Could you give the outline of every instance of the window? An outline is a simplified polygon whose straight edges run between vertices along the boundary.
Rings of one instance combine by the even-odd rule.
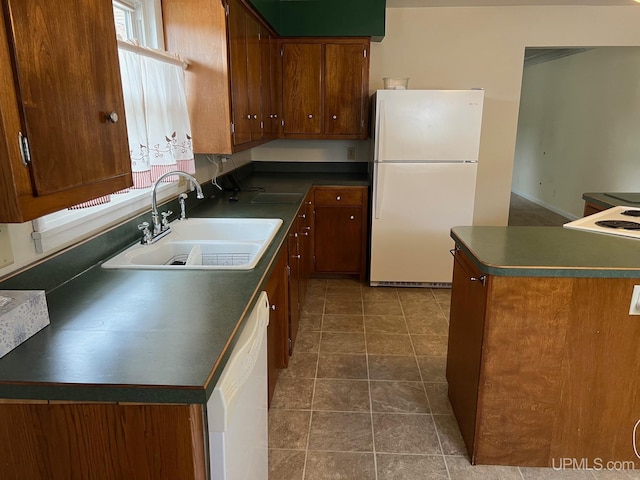
[[[113,10],[117,37],[126,40],[136,39],[140,45],[147,45],[145,28],[144,27],[144,11],[141,2],[128,0],[115,0],[113,3]]]

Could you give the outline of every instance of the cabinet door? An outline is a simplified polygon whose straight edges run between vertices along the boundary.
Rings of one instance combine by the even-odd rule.
[[[358,135],[364,132],[365,125],[366,109],[368,94],[365,90],[365,74],[369,74],[365,64],[368,62],[367,45],[362,43],[352,44],[326,44],[325,49],[325,113],[324,132],[328,135]]]
[[[260,31],[261,27],[251,15],[246,14],[246,31],[247,87],[247,91],[249,106],[251,142],[261,140],[263,135],[262,108],[261,63],[262,63],[260,45]]]
[[[274,268],[266,284],[265,289],[269,300],[270,308],[269,324],[267,331],[268,383],[268,400],[270,404],[277,381],[279,369],[287,367],[289,354],[288,349],[288,316],[287,301],[288,297],[287,288],[287,248],[285,247],[279,255]]]
[[[322,106],[323,102],[322,79],[322,44],[301,44],[285,43],[282,45],[283,51],[283,113],[285,123],[283,133],[288,134],[322,134]]]
[[[65,6],[73,15],[61,12],[59,4],[38,0],[6,0],[7,36],[9,40],[9,56],[13,63],[15,84],[2,82],[2,88],[15,90],[17,104],[1,106],[19,110],[21,133],[28,138],[31,154],[29,199],[25,197],[21,219],[30,219],[131,185],[131,170],[112,9],[109,2],[70,1]],[[21,194],[23,177],[20,173],[11,186]],[[11,143],[17,142],[17,131],[6,132]],[[10,169],[3,166],[3,177]],[[115,113],[110,122],[106,116]]]
[[[450,323],[446,373],[449,386],[449,398],[463,438],[469,452],[473,456],[473,448],[475,429],[485,315],[489,277],[484,277],[463,253],[458,250],[455,255],[451,301]]]
[[[272,92],[275,87],[273,78],[274,72],[272,50],[273,39],[265,27],[260,26],[260,41],[259,45],[261,61],[261,91],[262,111],[263,133],[263,138],[274,138],[277,131],[275,128],[273,107],[272,98]]]
[[[362,247],[363,243],[362,228],[364,220],[362,207],[331,207],[315,205],[315,227],[316,231],[315,244],[315,272],[352,273],[360,273],[362,266]]]
[[[247,15],[243,7],[238,0],[228,0],[229,11],[228,18],[229,53],[232,114],[234,128],[233,133],[233,144],[237,145],[250,142],[252,129],[248,92],[249,88],[248,81],[247,40]]]
[[[301,256],[299,248],[299,223],[297,218],[290,230],[288,238],[289,268],[289,324],[289,354],[291,354],[294,346],[299,326],[300,312],[300,298],[299,294],[300,290],[300,262]]]
[[[300,301],[303,305],[306,295],[306,286],[308,278],[313,270],[314,240],[314,201],[313,203],[314,193],[312,189],[307,196],[301,209],[301,215],[299,235],[300,235],[301,264],[300,273]]]

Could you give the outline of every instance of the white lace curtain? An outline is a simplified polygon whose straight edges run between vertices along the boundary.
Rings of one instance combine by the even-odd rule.
[[[119,49],[119,57],[127,127],[133,176],[134,189],[150,187],[160,176],[169,171],[181,170],[194,175],[195,167],[191,136],[191,132],[184,85],[184,71],[180,66],[121,49]],[[82,208],[108,202],[111,196],[104,196],[70,208]],[[164,181],[178,181],[176,177],[167,177]]]
[[[191,138],[191,132],[184,86],[184,72],[180,66],[172,64],[124,50],[119,50],[120,63],[127,124],[134,181],[134,188],[147,188],[163,174],[176,169],[193,174],[195,169]]]

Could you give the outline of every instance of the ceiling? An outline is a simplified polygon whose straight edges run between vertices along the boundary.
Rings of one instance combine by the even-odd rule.
[[[541,6],[580,5],[613,6],[621,6],[640,5],[633,0],[387,0],[386,3],[387,8],[410,7],[471,7],[494,6]]]

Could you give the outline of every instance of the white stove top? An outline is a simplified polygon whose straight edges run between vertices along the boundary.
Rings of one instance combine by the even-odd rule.
[[[566,228],[589,231],[591,232],[621,236],[640,239],[640,207],[617,206],[576,220],[562,225]],[[638,224],[638,230],[619,228],[613,228],[606,226],[595,224],[602,221],[627,222],[632,222]],[[625,214],[623,212],[638,212],[636,216]]]

